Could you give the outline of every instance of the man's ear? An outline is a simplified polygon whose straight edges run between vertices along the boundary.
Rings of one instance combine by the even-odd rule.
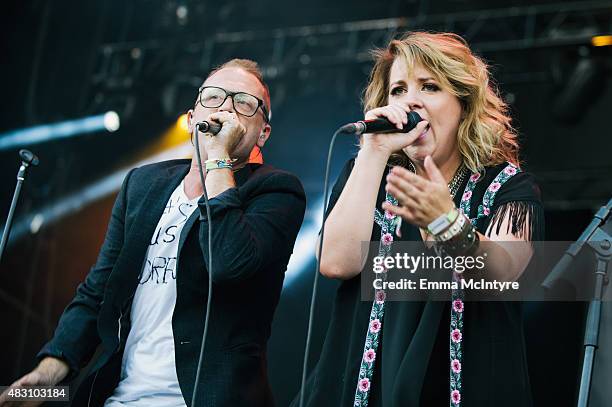
[[[193,134],[194,127],[193,116],[193,109],[190,109],[187,113],[187,123],[189,134]]]
[[[270,124],[265,124],[264,127],[261,132],[257,139],[256,144],[257,146],[261,148],[263,147],[270,136],[271,131],[271,127]]]

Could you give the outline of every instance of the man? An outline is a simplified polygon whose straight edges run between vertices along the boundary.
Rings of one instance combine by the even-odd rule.
[[[199,383],[197,406],[268,406],[273,404],[266,372],[266,347],[274,311],[279,299],[284,273],[305,211],[305,198],[302,186],[295,176],[266,165],[247,163],[252,150],[263,147],[270,135],[270,96],[256,63],[248,60],[234,59],[214,70],[200,88],[196,105],[188,114],[189,131],[199,137],[200,151],[211,212],[209,219],[202,196],[203,191],[195,149],[192,160],[173,160],[134,169],[127,175],[114,206],[106,237],[97,261],[61,318],[54,337],[39,353],[40,363],[35,370],[17,381],[14,385],[53,385],[73,378],[92,356],[97,346],[101,344],[101,355],[77,393],[73,405],[109,406],[183,406],[191,404],[203,331],[209,278],[214,282],[208,334]],[[204,120],[223,126],[217,135],[199,133],[196,124]],[[212,274],[208,262],[208,227],[212,227]]]

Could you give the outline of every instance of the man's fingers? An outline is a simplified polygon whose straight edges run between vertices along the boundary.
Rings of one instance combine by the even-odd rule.
[[[222,125],[226,123],[231,123],[236,124],[240,123],[237,114],[233,112],[221,111],[219,112],[215,112],[209,115],[208,118],[209,121],[214,121]]]
[[[41,375],[36,372],[32,372],[20,378],[16,385],[19,386],[29,386],[40,385],[41,383],[40,376]]]

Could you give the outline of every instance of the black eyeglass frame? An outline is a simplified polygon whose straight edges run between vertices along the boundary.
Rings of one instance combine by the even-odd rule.
[[[198,97],[197,101],[202,107],[207,108],[216,108],[221,106],[226,102],[227,97],[231,97],[232,104],[236,112],[246,117],[253,117],[261,107],[265,122],[268,124],[270,123],[269,113],[265,105],[264,101],[256,96],[246,92],[235,92],[229,91],[223,88],[215,86],[203,86],[198,89]],[[234,103],[234,96],[238,94],[245,94],[250,96],[254,98],[258,101],[258,105],[253,114],[249,115],[244,114],[238,111]],[[219,89],[225,92],[225,97],[219,105],[215,106],[205,106],[201,99],[202,95],[202,91],[208,88]]]

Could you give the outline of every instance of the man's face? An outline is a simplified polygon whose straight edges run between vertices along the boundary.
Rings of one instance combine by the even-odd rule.
[[[236,113],[239,121],[246,129],[246,133],[237,145],[233,152],[230,152],[231,157],[246,162],[252,149],[257,145],[262,148],[270,134],[271,126],[265,122],[264,113],[260,107],[252,117],[247,117],[235,111],[231,97],[227,97],[224,103],[220,106],[216,108],[205,108],[197,101],[194,109],[189,111],[189,129],[192,134],[195,124],[201,121],[208,120],[209,115],[215,112],[226,111]],[[238,67],[228,67],[218,71],[205,80],[203,86],[213,86],[218,87],[230,92],[245,92],[265,101],[265,90],[263,86],[255,76]]]

